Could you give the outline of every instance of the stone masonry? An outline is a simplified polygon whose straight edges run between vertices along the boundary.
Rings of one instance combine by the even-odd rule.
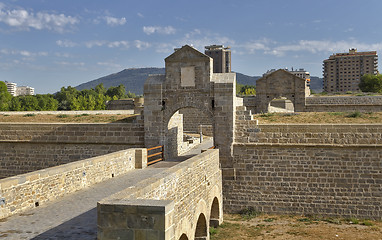
[[[113,239],[164,239],[169,240],[188,239],[192,240],[209,239],[209,226],[219,226],[223,219],[222,211],[221,172],[219,168],[219,155],[218,150],[209,150],[185,161],[161,173],[143,181],[134,188],[129,188],[113,195],[98,203],[98,239],[106,240]]]
[[[80,160],[113,152],[134,147],[140,147],[144,146],[144,139],[143,125],[140,123],[124,123],[102,124],[46,124],[20,123],[18,124],[0,124],[0,178],[8,177]]]

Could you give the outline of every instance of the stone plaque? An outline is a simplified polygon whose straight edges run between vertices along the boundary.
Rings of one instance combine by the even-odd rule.
[[[182,67],[181,70],[181,87],[195,87],[195,69],[192,65],[191,67]]]

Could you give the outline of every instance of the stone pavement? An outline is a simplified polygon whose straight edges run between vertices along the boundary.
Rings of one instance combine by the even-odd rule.
[[[4,219],[0,219],[0,239],[12,239],[16,240],[27,239],[43,240],[48,239],[52,240],[57,239],[92,240],[96,239],[97,233],[97,202],[104,198],[131,186],[133,186],[139,182],[195,155],[200,153],[201,149],[206,149],[212,145],[212,139],[208,139],[179,158],[173,159],[167,162],[160,162],[142,170],[138,169],[121,176],[116,177],[71,194],[57,200],[31,210]]]
[[[58,200],[14,216],[0,220],[0,239],[80,239],[84,240],[91,239],[96,239],[97,223],[96,211],[97,201],[102,199],[126,188],[132,186],[146,178],[158,173],[164,170],[164,168],[147,168],[143,170],[134,170],[124,175],[119,176],[66,196]]]

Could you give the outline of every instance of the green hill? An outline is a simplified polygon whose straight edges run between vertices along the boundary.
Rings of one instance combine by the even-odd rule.
[[[143,95],[143,86],[145,81],[150,74],[165,74],[165,68],[132,68],[123,70],[117,73],[112,74],[81,84],[75,87],[76,89],[81,90],[86,89],[95,88],[98,84],[103,83],[105,88],[108,88],[112,86],[117,86],[121,84],[125,86],[126,90],[139,95]],[[239,84],[248,85],[256,85],[256,80],[260,78],[260,76],[251,76],[245,75],[241,73],[236,73],[236,79]],[[312,77],[312,89],[316,91],[322,88],[322,79],[317,77]]]

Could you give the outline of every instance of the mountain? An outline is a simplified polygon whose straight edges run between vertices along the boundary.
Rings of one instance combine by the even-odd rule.
[[[107,89],[112,86],[117,86],[121,84],[125,86],[126,90],[139,95],[143,95],[143,86],[145,81],[150,74],[165,74],[165,68],[132,68],[130,69],[126,69],[119,72],[84,83],[74,87],[79,90],[95,88],[98,84],[103,83],[105,88]]]
[[[79,90],[95,88],[98,84],[103,83],[106,89],[112,86],[117,86],[121,84],[125,86],[126,90],[139,95],[143,95],[143,86],[145,81],[150,74],[165,74],[165,68],[132,68],[123,70],[117,73],[112,74],[81,84],[75,87],[75,88]],[[259,76],[251,76],[245,75],[241,73],[236,73],[237,83],[245,85],[256,85],[256,79],[262,78]],[[311,89],[317,92],[322,90],[322,79],[317,77],[311,77]]]

